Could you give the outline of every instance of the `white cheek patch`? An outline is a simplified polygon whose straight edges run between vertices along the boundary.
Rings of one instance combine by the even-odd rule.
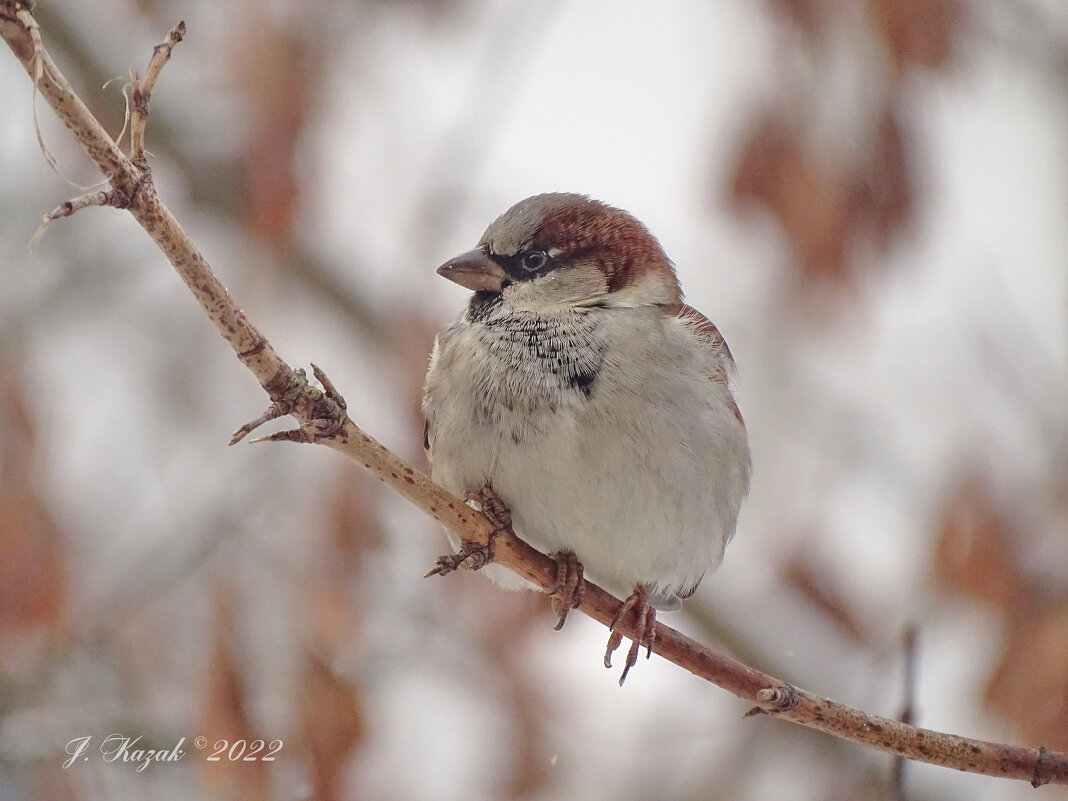
[[[607,281],[603,273],[597,268],[587,265],[556,269],[536,279],[513,283],[504,290],[503,297],[514,308],[541,312],[580,305],[603,298],[608,291]]]

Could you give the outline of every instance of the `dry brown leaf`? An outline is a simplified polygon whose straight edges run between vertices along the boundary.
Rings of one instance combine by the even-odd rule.
[[[985,691],[984,699],[986,704],[1014,722],[1027,741],[1058,750],[1068,749],[1068,599],[1063,599],[1058,606],[1045,609],[1030,605],[1019,607],[1009,626],[1009,640],[998,666]]]
[[[310,755],[313,788],[310,796],[325,801],[342,797],[344,772],[351,751],[363,738],[366,724],[359,690],[331,670],[319,660],[309,659],[306,663],[300,682],[298,703],[302,721],[302,743]]]
[[[853,205],[858,223],[871,233],[873,240],[878,247],[885,248],[893,236],[908,224],[914,205],[915,189],[905,134],[893,109],[887,108],[880,121],[868,162],[861,173],[856,176]]]
[[[331,574],[339,577],[350,578],[363,568],[367,556],[382,546],[384,538],[379,517],[377,489],[379,485],[354,466],[346,466],[330,492],[330,496],[324,499],[331,513],[329,524],[331,537],[328,569]]]
[[[849,279],[848,256],[859,242],[868,240],[881,249],[887,247],[893,235],[907,225],[912,210],[914,190],[905,136],[892,110],[886,108],[863,161],[847,163],[828,151],[817,155],[804,144],[804,120],[786,121],[769,112],[754,130],[737,161],[729,191],[736,205],[753,202],[764,207],[776,218],[795,248],[803,279],[838,282]]]
[[[12,636],[43,626],[55,633],[61,631],[68,581],[63,558],[62,537],[38,492],[33,476],[32,465],[36,462],[38,439],[32,414],[22,395],[24,384],[13,370],[0,379],[0,417],[3,421],[3,446],[0,455],[0,631],[8,645],[4,653],[13,655],[14,642]]]
[[[830,621],[858,644],[864,645],[869,641],[863,626],[845,599],[840,593],[831,574],[805,557],[799,552],[794,554],[785,564],[782,569],[782,578]]]
[[[809,156],[801,141],[799,124],[777,119],[773,112],[757,125],[738,159],[730,184],[730,195],[738,205],[753,201],[765,207],[777,219],[796,250],[803,277],[835,280],[843,277],[845,270],[845,249],[850,209],[850,187],[842,175],[835,174],[828,163],[819,163]]]
[[[938,577],[951,590],[1006,610],[1012,609],[1021,601],[1024,591],[1022,578],[1010,544],[1011,533],[1002,514],[993,504],[992,496],[984,479],[974,475],[962,482],[945,504],[937,530],[937,549],[935,557],[935,567]]]
[[[939,528],[935,565],[939,577],[950,589],[999,610],[1003,614],[1006,646],[984,693],[984,702],[1016,725],[1028,741],[1056,749],[1068,748],[1068,599],[1062,594],[1052,596],[1042,585],[1029,583],[1018,561],[1010,516],[996,506],[985,479],[974,475],[966,479],[946,503]]]
[[[225,742],[230,746],[240,740],[250,742],[258,737],[248,717],[246,700],[248,691],[240,669],[233,629],[233,616],[230,603],[225,591],[221,591],[215,616],[216,628],[214,653],[209,661],[203,731],[208,743],[204,759],[198,762],[213,797],[250,801],[267,798],[269,782],[268,763],[259,760],[249,761],[228,759],[228,752],[215,762],[206,758],[216,752],[218,743]]]
[[[944,65],[952,55],[955,34],[962,26],[964,20],[963,7],[955,0],[868,0],[867,6],[873,25],[892,57],[895,66],[901,70],[913,65],[934,68]]]
[[[67,583],[59,534],[46,510],[32,489],[6,484],[0,490],[0,620],[5,630],[24,629],[45,626],[53,630],[60,630]]]
[[[244,224],[264,242],[283,250],[291,234],[295,215],[300,203],[300,181],[296,173],[296,150],[309,116],[316,86],[314,78],[320,71],[315,62],[319,56],[310,50],[300,35],[298,26],[282,27],[273,22],[270,14],[259,14],[256,25],[243,27],[244,37],[238,41],[233,58],[238,87],[248,106],[244,195]]]

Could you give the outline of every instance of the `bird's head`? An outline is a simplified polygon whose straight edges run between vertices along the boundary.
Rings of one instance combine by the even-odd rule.
[[[448,261],[436,270],[439,274],[475,292],[500,295],[510,306],[536,312],[578,307],[630,307],[652,305],[672,306],[681,303],[681,291],[672,265],[660,245],[642,223],[624,211],[579,194],[551,193],[532,196],[514,205],[490,225],[475,248]]]

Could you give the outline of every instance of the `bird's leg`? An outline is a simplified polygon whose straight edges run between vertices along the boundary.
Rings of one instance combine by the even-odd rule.
[[[622,640],[622,634],[616,631],[616,627],[632,609],[635,613],[635,634],[626,658],[625,666],[619,681],[620,687],[624,683],[630,669],[636,664],[640,648],[644,645],[647,649],[647,658],[651,657],[651,650],[656,640],[655,609],[649,604],[647,591],[643,585],[638,584],[632,593],[621,605],[614,616],[610,629],[611,633],[605,654],[604,663],[607,668],[611,668],[611,655],[619,646]]]
[[[511,529],[511,516],[510,511],[488,481],[479,491],[467,491],[464,496],[467,501],[489,519],[494,528],[486,545],[461,538],[461,547],[457,553],[438,557],[435,564],[424,576],[446,575],[459,569],[479,570],[494,560],[493,542],[500,533]]]
[[[585,596],[584,572],[583,565],[578,560],[573,552],[569,550],[562,550],[551,554],[550,558],[555,560],[557,569],[555,582],[551,595],[551,607],[559,618],[554,630],[559,631],[565,624],[569,611],[581,605]]]

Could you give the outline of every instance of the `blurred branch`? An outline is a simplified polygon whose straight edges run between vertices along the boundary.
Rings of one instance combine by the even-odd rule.
[[[904,665],[903,704],[899,719],[902,723],[912,725],[916,717],[915,702],[917,663],[917,631],[915,625],[909,624],[905,631],[903,639]],[[906,761],[899,755],[894,761],[890,782],[891,797],[896,801],[906,801],[905,783]]]
[[[0,0],[0,34],[34,81],[34,85],[109,180],[112,193],[152,237],[244,365],[254,374],[272,401],[269,411],[236,433],[234,442],[265,421],[286,415],[296,417],[300,427],[265,439],[320,443],[347,455],[418,507],[468,541],[492,550],[494,560],[545,590],[552,589],[556,578],[555,563],[515,537],[511,530],[497,530],[488,519],[414,469],[357,427],[346,415],[344,401],[319,369],[315,368],[324,390],[311,387],[302,370],[291,369],[237,306],[171,212],[158,197],[147,164],[135,162],[123,154],[72,89],[42,45],[38,26],[23,0]],[[657,622],[655,651],[670,661],[756,705],[749,714],[769,714],[846,739],[909,758],[966,771],[1027,780],[1036,786],[1047,783],[1068,784],[1068,753],[990,743],[922,729],[853,709],[797,688],[714,651]],[[621,602],[588,582],[581,612],[609,626]],[[635,636],[633,621],[626,619],[617,627],[624,635]],[[172,43],[181,38],[182,22],[165,40]],[[145,83],[134,79],[132,89],[147,96]]]

